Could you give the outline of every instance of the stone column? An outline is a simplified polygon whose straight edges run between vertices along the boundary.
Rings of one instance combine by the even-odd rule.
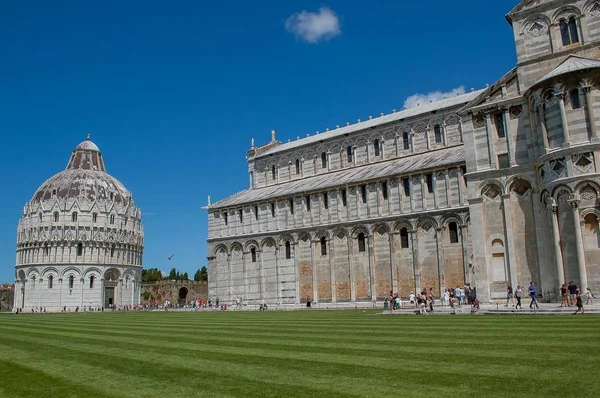
[[[132,279],[132,291],[131,304],[133,307],[136,303],[135,298],[136,287],[136,283],[135,279]]]
[[[493,135],[493,127],[492,125],[491,114],[488,112],[485,113],[486,124],[486,128],[488,148],[489,164],[490,168],[495,168],[496,161],[495,150]]]
[[[231,298],[232,300],[231,293],[233,284],[232,281],[232,270],[231,263],[232,257],[231,253],[227,253],[228,277],[228,303],[231,303]]]
[[[410,213],[414,212],[414,198],[412,182],[412,176],[407,176],[409,177],[405,177],[408,179],[409,193]]]
[[[328,247],[329,245],[328,251],[329,259],[330,273],[331,295],[331,302],[334,303],[336,302],[336,293],[335,270],[335,260],[334,262],[335,256],[335,236],[332,236],[328,241]]]
[[[264,276],[264,269],[263,262],[262,249],[260,250],[256,250],[256,253],[259,257],[259,285],[260,303],[263,303],[264,299],[264,282],[263,284]]]
[[[443,141],[443,145],[446,146],[448,145],[447,138],[447,126],[445,122],[444,121],[441,125],[442,127]]]
[[[464,201],[463,188],[463,178],[462,171],[460,168],[456,168],[457,181],[459,206],[462,206]]]
[[[398,275],[396,262],[395,245],[395,237],[400,234],[397,232],[393,232],[389,234],[390,257],[391,277],[393,294],[398,292],[398,282],[397,275]]]
[[[352,256],[353,252],[352,237],[348,235],[347,239],[348,245],[348,258],[349,270],[350,292],[350,298],[352,302],[356,302],[356,291],[355,287],[354,276]]]
[[[421,201],[422,203],[422,209],[425,210],[427,209],[426,190],[425,175],[423,174],[421,174],[419,178],[420,178],[421,191],[422,197]]]
[[[576,245],[577,261],[580,286],[579,287],[581,293],[583,294],[586,290],[588,286],[587,283],[587,274],[585,257],[584,252],[583,239],[581,229],[581,223],[579,209],[580,201],[577,196],[572,199],[568,201],[571,207],[573,215],[575,233]]]
[[[298,257],[299,253],[298,247],[299,245],[299,241],[292,244],[292,245],[294,252],[294,259],[295,281],[295,304],[299,305],[301,300],[300,293],[299,269],[299,261]]]
[[[418,250],[418,241],[417,230],[412,230],[408,232],[411,234],[411,245],[413,256],[413,269],[415,285],[415,293],[419,293],[421,291],[420,276],[420,269],[418,261],[419,261]]]
[[[84,288],[85,280],[82,275],[82,277],[80,279],[80,303],[79,308],[81,312],[83,309],[83,302]]]
[[[397,133],[395,133],[395,156],[398,157],[399,155],[399,134]]]
[[[431,149],[430,138],[430,128],[428,125],[425,130],[425,133],[426,147],[428,151]]]
[[[327,170],[330,171],[331,169],[331,152],[329,151],[328,150],[326,156],[327,166]]]
[[[558,222],[558,206],[552,197],[547,205],[551,218],[553,238],[553,244],[556,264],[555,265],[557,273],[558,283],[559,289],[565,282],[565,277],[563,261],[562,253],[561,248],[561,240],[559,227]]]
[[[471,281],[469,277],[469,269],[468,262],[469,264],[468,251],[467,229],[467,225],[460,225],[460,234],[462,254],[463,266],[464,278],[465,284],[467,283],[471,284]]]
[[[317,276],[315,258],[315,248],[317,241],[313,240],[310,240],[311,244],[311,260],[312,268],[311,266],[312,272],[312,301],[318,302],[317,280]]]
[[[510,207],[510,193],[502,195],[503,214],[504,219],[505,235],[506,248],[505,252],[507,265],[509,270],[509,280],[513,290],[517,285],[517,273],[515,261],[514,236],[512,229],[512,223]]]
[[[539,120],[538,124],[540,129],[540,133],[543,139],[544,147],[546,152],[548,151],[550,147],[547,129],[546,127],[545,114],[545,110],[544,105],[542,102],[537,109],[537,115]]]
[[[447,207],[449,208],[452,207],[451,198],[450,185],[449,176],[450,170],[446,169],[445,171],[444,169],[445,183],[445,190]]]
[[[375,270],[374,247],[373,243],[374,237],[373,235],[369,234],[367,240],[368,238],[368,260],[370,279],[371,301],[374,302],[377,300],[377,295],[375,277]]]
[[[276,243],[275,247],[276,271],[276,293],[277,305],[281,304],[281,297],[280,274],[280,265],[282,253],[285,257],[285,247],[283,251],[281,248],[282,244],[278,245]]]
[[[561,123],[563,134],[563,147],[570,147],[571,143],[568,125],[568,121],[564,102],[565,94],[562,90],[562,88],[556,88],[561,91],[557,95],[560,111]]]
[[[503,109],[503,114],[505,133],[506,138],[507,142],[507,147],[509,163],[509,167],[516,166],[516,162],[514,145],[513,140],[511,135],[510,122],[510,116],[508,107]]]
[[[600,142],[600,138],[598,134],[596,123],[593,97],[591,92],[592,88],[591,81],[586,80],[582,81],[583,88],[585,95],[586,111],[589,123],[590,133],[590,140],[593,142]]]
[[[366,160],[367,163],[370,163],[370,150],[371,142],[368,140],[367,139],[366,146],[367,146],[366,155],[367,159]]]
[[[354,144],[352,147],[352,160],[353,166],[356,166],[356,150],[357,148]]]
[[[436,235],[437,257],[438,267],[439,283],[438,285],[440,297],[445,288],[445,280],[444,265],[443,244],[442,227],[437,227],[436,230]]]

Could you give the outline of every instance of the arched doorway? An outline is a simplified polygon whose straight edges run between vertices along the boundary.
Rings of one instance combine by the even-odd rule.
[[[119,270],[113,268],[106,271],[104,275],[104,308],[110,308],[113,306],[120,305],[120,294],[118,287],[118,283],[120,276]]]
[[[178,293],[179,301],[179,305],[185,305],[188,293],[188,289],[185,287],[183,287],[179,289],[179,295]]]

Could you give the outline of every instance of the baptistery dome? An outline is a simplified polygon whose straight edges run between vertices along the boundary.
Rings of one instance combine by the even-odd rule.
[[[17,231],[17,250],[15,306],[24,310],[71,311],[135,305],[139,303],[143,245],[143,229],[141,223],[141,211],[135,205],[131,194],[120,181],[107,173],[103,157],[99,147],[91,141],[88,134],[87,139],[75,147],[65,170],[46,180],[35,192],[32,198],[24,207]]]

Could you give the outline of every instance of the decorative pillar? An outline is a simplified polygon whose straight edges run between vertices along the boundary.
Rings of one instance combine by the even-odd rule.
[[[470,283],[471,285],[471,281],[469,277],[468,254],[467,225],[460,225],[460,234],[462,254],[463,266],[464,278],[465,284]]]
[[[281,297],[280,274],[280,269],[281,255],[285,256],[285,247],[283,251],[281,248],[282,244],[278,245],[276,243],[275,247],[276,277],[276,293],[277,305],[281,304]],[[230,285],[230,290],[231,288],[231,283]]]
[[[418,250],[418,241],[417,230],[412,230],[408,232],[411,234],[411,242],[413,257],[413,267],[415,286],[415,293],[419,293],[421,291],[420,274],[420,269],[418,261],[419,261]]]
[[[298,242],[293,243],[292,245],[294,252],[294,260],[295,282],[295,304],[299,305],[301,300],[300,293],[299,269],[299,261],[298,257],[299,249],[298,250],[299,243],[299,239]]]
[[[396,131],[395,136],[395,156],[398,157],[399,155],[399,135]]]
[[[512,229],[512,224],[510,206],[510,193],[501,196],[502,200],[503,214],[504,220],[506,249],[506,260],[508,265],[509,271],[509,280],[511,285],[514,289],[517,285],[517,273],[515,261],[514,239],[514,235]]]
[[[373,239],[373,235],[369,234],[368,237],[368,263],[369,267],[370,279],[371,301],[374,302],[377,300],[377,296],[375,278],[375,269],[374,254]]]
[[[262,304],[264,301],[264,267],[263,262],[262,249],[260,250],[256,250],[256,253],[259,257],[259,285],[260,303]]]
[[[430,126],[426,126],[425,133],[426,146],[427,150],[429,150],[431,149],[430,138]]]
[[[389,239],[390,261],[392,288],[393,293],[397,293],[398,291],[397,267],[396,263],[395,244],[395,237],[400,234],[397,232],[393,232],[389,234],[388,233]]]
[[[232,302],[231,292],[232,288],[232,268],[231,266],[232,254],[230,253],[227,254],[228,275],[228,303]]]
[[[538,107],[536,112],[539,120],[538,119],[538,124],[540,128],[540,134],[542,135],[544,147],[546,152],[548,151],[550,147],[547,129],[546,127],[545,114],[545,109],[543,101]]]
[[[595,142],[600,142],[600,138],[598,134],[596,123],[593,97],[591,93],[592,88],[591,81],[587,80],[582,81],[583,88],[585,95],[585,105],[588,120],[589,124],[590,134],[590,141]]]
[[[315,258],[315,248],[317,241],[315,240],[311,240],[311,253],[312,275],[312,301],[318,302],[317,280],[317,276]]]
[[[442,127],[443,141],[443,145],[446,146],[448,145],[447,138],[447,126],[445,122],[444,121],[441,125]]]
[[[485,114],[486,125],[487,141],[488,146],[489,166],[490,168],[494,168],[496,160],[495,153],[494,141],[493,136],[493,128],[492,124],[491,115],[488,111]]]
[[[328,171],[332,170],[331,169],[331,152],[328,150],[326,154],[327,168]]]
[[[456,168],[457,184],[458,190],[458,194],[459,206],[462,206],[464,201],[463,194],[463,176],[462,171],[460,168]]]
[[[350,292],[350,298],[352,302],[356,302],[356,290],[354,280],[353,260],[352,253],[353,255],[352,249],[353,251],[352,239],[354,239],[350,236],[347,237],[348,247],[348,258],[349,270]]]
[[[409,176],[405,178],[409,179],[408,180],[409,192],[409,197],[410,211],[411,213],[414,212],[414,200],[412,178],[413,177]]]
[[[356,166],[357,162],[356,161],[356,149],[357,149],[356,145],[353,145],[352,148],[352,160],[353,166]]]
[[[585,293],[588,286],[587,281],[587,274],[582,235],[581,228],[581,223],[579,209],[580,201],[578,197],[574,195],[573,199],[569,200],[568,202],[572,210],[574,223],[576,244],[577,262],[580,286],[579,287],[581,294]]]
[[[445,278],[444,267],[443,244],[443,240],[442,232],[443,228],[439,227],[436,230],[436,240],[437,254],[438,270],[438,274],[439,278],[438,285],[439,290],[438,291],[441,297],[445,287]]]
[[[370,163],[370,148],[371,142],[368,140],[367,139],[366,146],[367,146],[366,151],[366,158],[367,156],[366,162],[369,163]]]
[[[568,121],[564,102],[565,94],[562,90],[562,87],[556,87],[559,92],[557,95],[560,111],[561,123],[563,134],[563,147],[570,147],[571,143],[570,140],[570,136],[568,126]]]
[[[446,169],[445,171],[444,169],[445,186],[445,190],[447,207],[452,207],[451,200],[450,184],[449,177],[450,170]]]
[[[85,279],[82,277],[80,279],[80,301],[79,310],[82,311],[83,309],[83,304],[84,286]]]
[[[421,174],[419,178],[420,179],[421,193],[422,210],[427,210],[426,190],[425,175],[423,174]]]
[[[328,247],[329,245],[328,251],[330,271],[331,296],[331,302],[334,303],[336,302],[336,292],[335,271],[335,267],[334,269],[335,264],[334,260],[335,256],[335,236],[332,236],[328,241]]]
[[[464,142],[463,135],[463,128],[462,119],[459,119],[458,124],[459,129],[460,141],[462,143]]]
[[[514,145],[513,140],[511,135],[510,122],[510,116],[508,107],[503,109],[503,117],[504,121],[505,135],[507,142],[507,149],[508,155],[509,167],[516,166],[516,162]]]

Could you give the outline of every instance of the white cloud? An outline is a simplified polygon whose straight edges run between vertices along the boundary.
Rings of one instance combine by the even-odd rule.
[[[327,40],[340,34],[341,30],[338,16],[330,9],[326,7],[321,7],[317,13],[304,11],[295,14],[286,19],[285,24],[286,30],[301,39],[310,43],[316,43],[322,40]]]
[[[425,94],[420,94],[418,93],[410,96],[405,100],[404,107],[408,109],[416,107],[419,105],[424,105],[430,102],[435,102],[451,97],[456,96],[459,94],[465,94],[465,86],[461,86],[446,92],[437,91]]]

